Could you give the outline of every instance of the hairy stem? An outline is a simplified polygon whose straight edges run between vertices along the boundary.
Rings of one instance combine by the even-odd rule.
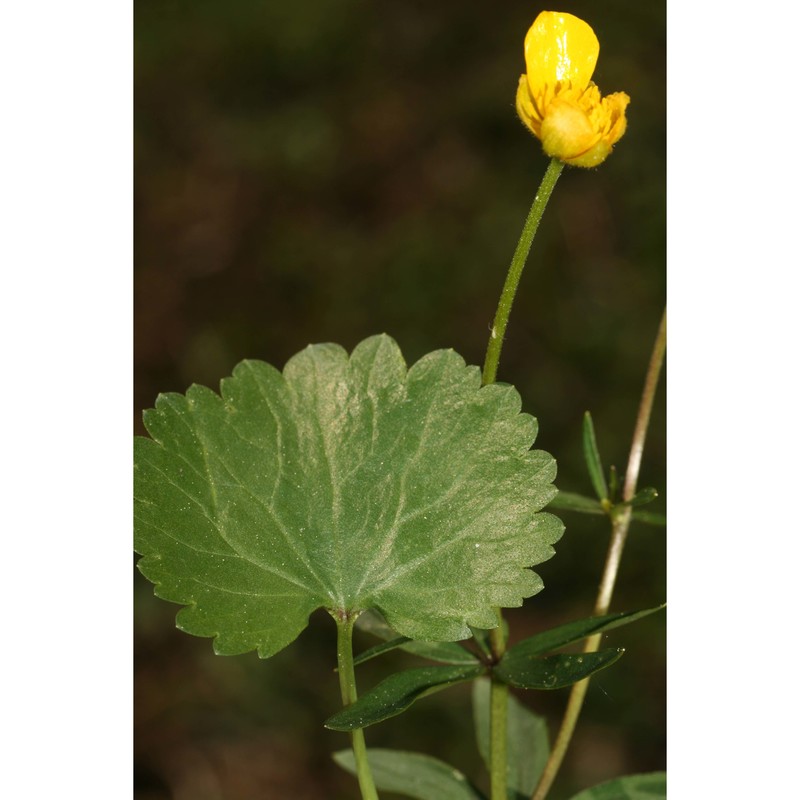
[[[645,440],[666,348],[666,309],[658,330],[646,376],[629,455],[622,498],[625,502],[630,501],[635,495]],[[583,704],[590,678],[586,678],[572,687],[562,723],[554,745],[539,782],[530,800],[544,800],[552,785],[564,758]],[[612,530],[603,573],[592,615],[598,616],[608,613],[623,551],[632,516],[632,508],[628,504],[612,514]],[[602,635],[597,634],[588,638],[583,652],[594,652],[598,650]]]
[[[534,238],[545,209],[564,165],[560,160],[552,159],[547,169],[534,199],[512,259],[501,294],[495,316],[487,349],[482,376],[483,386],[495,382],[498,366],[510,313],[523,270]],[[490,696],[490,768],[491,800],[507,800],[507,726],[509,689],[507,685],[492,676]],[[506,643],[501,609],[497,608],[498,627],[490,632],[493,663],[499,662],[505,652]]]
[[[492,327],[483,369],[483,385],[495,382],[501,352],[511,309],[523,270],[536,232],[550,197],[565,163],[553,158],[546,171],[533,202],[511,262],[500,298]]]
[[[343,611],[336,611],[333,615],[337,625],[337,659],[341,693],[343,706],[347,706],[353,703],[357,698],[352,642],[353,629],[357,615],[349,615]],[[357,774],[362,800],[379,800],[367,758],[367,754],[364,734],[362,728],[351,732],[351,739]]]

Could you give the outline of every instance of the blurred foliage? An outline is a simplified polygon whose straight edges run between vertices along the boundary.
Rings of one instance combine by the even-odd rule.
[[[453,347],[471,363],[481,364],[499,289],[547,159],[515,116],[514,99],[525,31],[543,7],[515,0],[498,3],[325,0],[139,0],[135,3],[136,107],[135,431],[142,434],[141,413],[161,391],[184,391],[192,381],[215,387],[241,358],[260,358],[278,366],[310,342],[336,341],[349,349],[366,336],[385,331],[396,339],[410,362],[436,347]],[[559,6],[591,22],[602,45],[595,80],[603,92],[625,90],[631,97],[628,131],[608,161],[596,171],[565,170],[544,218],[511,318],[498,378],[515,384],[541,425],[537,445],[557,456],[560,488],[592,494],[581,453],[582,413],[591,410],[604,463],[624,468],[643,377],[665,298],[665,3],[584,2]],[[346,745],[346,736],[323,730],[322,721],[339,707],[333,622],[321,613],[296,643],[273,659],[215,657],[209,643],[174,630],[175,607],[153,598],[149,583],[136,579],[136,798],[144,799],[354,798],[353,781],[330,762],[330,753]],[[606,645],[627,647],[623,660],[595,678],[554,799],[624,772],[660,770],[665,766],[664,618],[607,635]],[[568,528],[553,560],[540,567],[547,589],[508,615],[513,641],[590,612],[608,537],[604,519],[563,513]],[[369,745],[423,751],[448,760],[475,778],[478,760],[471,730],[469,687],[458,687],[418,703],[409,713],[368,730]],[[665,599],[665,537],[662,529],[634,525],[612,610],[650,607]],[[658,488],[661,497],[649,508],[663,512],[665,499],[665,416],[661,386],[639,484]],[[420,664],[411,656],[394,653],[358,668],[362,687],[371,686],[395,666]],[[563,691],[519,695],[556,724],[567,694]]]

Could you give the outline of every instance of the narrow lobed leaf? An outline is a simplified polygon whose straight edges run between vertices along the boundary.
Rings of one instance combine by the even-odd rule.
[[[637,492],[636,494],[628,503],[633,507],[639,507],[651,503],[659,496],[657,490],[652,487],[646,487]]]
[[[656,512],[634,510],[631,518],[635,521],[655,526],[664,527],[667,521],[666,515]]]
[[[502,660],[507,663],[520,659],[526,659],[544,654],[584,639],[591,635],[605,632],[629,624],[652,614],[665,608],[663,604],[653,608],[632,612],[623,612],[588,618],[564,624],[522,640],[509,649]]]
[[[665,772],[650,773],[626,776],[604,783],[583,791],[573,796],[570,800],[666,800],[667,796],[666,782],[668,777]]]
[[[597,500],[575,493],[563,491],[559,490],[558,494],[551,500],[547,507],[551,509],[571,511],[588,514],[599,515],[605,515],[606,512]]]
[[[619,488],[619,476],[615,465],[611,465],[609,468],[609,479],[608,483],[609,489],[609,498],[613,503],[618,496]]]
[[[592,484],[600,501],[609,499],[609,490],[605,478],[602,464],[596,440],[595,432],[590,412],[586,411],[583,422],[583,451],[586,464]]]
[[[491,629],[474,628],[471,628],[474,641],[480,651],[487,657],[491,657],[492,653],[490,631]],[[507,641],[508,635],[508,624],[506,620],[502,618],[501,623],[503,630],[503,636]]]
[[[373,609],[365,612],[358,617],[356,623],[357,628],[387,641],[396,641],[403,640],[397,647],[402,650],[427,659],[441,663],[452,664],[475,664],[479,661],[467,650],[459,644],[447,642],[429,642],[412,640],[407,637],[399,637],[396,632],[391,628],[379,612]],[[357,664],[367,660],[364,653],[354,661]]]
[[[357,666],[383,654],[399,648],[406,643],[412,641],[407,637],[400,636],[384,642],[364,651],[354,658],[353,665]]]
[[[428,659],[441,663],[459,665],[480,664],[479,660],[468,651],[456,643],[444,642],[416,642],[405,637],[398,637],[375,646],[363,652],[354,659],[354,665],[358,665],[392,650],[397,649],[402,649]]]
[[[612,664],[622,656],[624,649],[618,648],[609,648],[598,652],[576,655],[555,655],[543,657],[517,658],[507,662],[505,657],[495,669],[495,674],[503,681],[518,688],[550,690],[569,686]]]
[[[392,674],[368,692],[360,696],[356,702],[344,708],[325,721],[325,728],[341,731],[350,731],[368,726],[400,714],[421,697],[444,689],[461,682],[486,674],[487,668],[481,665],[467,665],[463,666],[440,666],[416,668]]]
[[[367,757],[377,789],[388,792],[392,792],[418,800],[485,800],[484,796],[475,788],[461,772],[442,761],[422,754],[384,749],[368,749]],[[357,775],[352,750],[342,750],[333,755],[335,762],[353,775]]]

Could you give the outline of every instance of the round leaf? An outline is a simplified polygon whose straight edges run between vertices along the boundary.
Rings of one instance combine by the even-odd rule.
[[[228,655],[255,649],[265,658],[287,645],[306,627],[309,614],[321,606],[339,614],[378,608],[397,632],[414,639],[450,641],[470,637],[469,625],[486,628],[496,624],[493,606],[516,606],[542,588],[541,579],[527,568],[550,558],[563,527],[557,517],[539,512],[554,496],[555,461],[546,452],[529,450],[536,434],[536,420],[520,411],[520,397],[511,386],[496,384],[481,388],[479,371],[450,350],[435,351],[407,369],[397,344],[385,335],[364,340],[350,356],[337,344],[312,345],[291,359],[282,373],[263,362],[243,361],[221,385],[221,396],[195,384],[185,394],[162,394],[143,418],[151,438],[138,438],[135,445],[135,544],[142,573],[156,584],[159,597],[188,606],[178,614],[178,626],[191,634],[215,637],[215,651]]]

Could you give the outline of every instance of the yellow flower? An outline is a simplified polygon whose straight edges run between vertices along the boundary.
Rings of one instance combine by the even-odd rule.
[[[542,142],[545,154],[575,166],[594,167],[603,162],[626,129],[625,110],[631,98],[622,91],[602,98],[598,88],[591,80],[599,53],[599,44],[591,26],[569,13],[541,12],[527,33],[524,44],[526,73],[520,77],[516,101],[517,111],[522,121]]]

